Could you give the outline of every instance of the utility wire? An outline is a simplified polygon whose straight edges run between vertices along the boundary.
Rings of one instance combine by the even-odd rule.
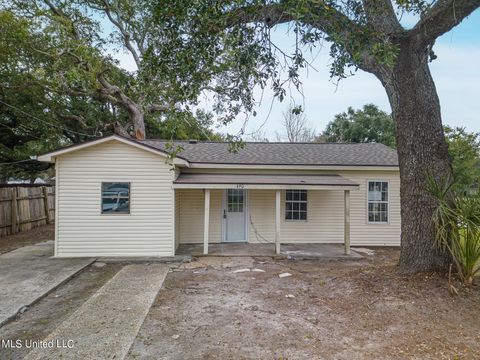
[[[25,159],[27,160],[22,160],[10,162],[6,162],[0,163],[0,167],[2,165],[8,165],[13,164],[26,162],[31,161],[33,161],[33,159]]]
[[[79,135],[85,136],[93,138],[96,138],[97,136],[79,132],[63,127],[59,125],[53,124],[47,121],[41,119],[35,116],[28,113],[17,107],[4,102],[4,101],[0,100],[0,104],[1,103],[9,107],[18,111],[23,114],[48,125],[65,131]]]

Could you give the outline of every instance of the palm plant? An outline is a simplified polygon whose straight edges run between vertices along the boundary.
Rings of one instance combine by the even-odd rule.
[[[438,205],[433,216],[433,220],[436,230],[438,245],[447,250],[451,255],[458,272],[463,282],[467,284],[473,284],[475,276],[480,272],[480,192],[470,195],[462,195],[455,193],[452,189],[453,183],[447,179],[437,181],[431,177],[428,184],[430,193],[437,199]]]

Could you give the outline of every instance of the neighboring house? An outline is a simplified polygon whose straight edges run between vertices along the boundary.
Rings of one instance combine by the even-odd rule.
[[[229,152],[229,143],[213,142],[179,141],[174,143],[184,148],[175,158],[170,159],[167,152],[169,142],[162,140],[130,140],[115,135],[61,149],[38,157],[40,161],[56,162],[56,228],[55,255],[62,257],[97,256],[173,256],[179,244],[196,243],[204,244],[204,252],[208,252],[208,244],[226,242],[317,243],[344,243],[348,252],[350,244],[357,246],[396,246],[400,244],[400,182],[397,156],[395,151],[381,144],[291,143],[249,143],[237,153]]]

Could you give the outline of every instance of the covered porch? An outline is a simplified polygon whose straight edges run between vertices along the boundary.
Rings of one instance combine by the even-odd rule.
[[[176,194],[176,254],[192,254],[213,255],[257,252],[266,256],[284,254],[303,244],[316,246],[313,251],[319,253],[338,253],[338,249],[342,250],[343,255],[350,255],[350,192],[358,189],[358,184],[336,174],[309,175],[287,174],[257,174],[181,173],[173,184]],[[306,254],[310,250],[302,249]]]

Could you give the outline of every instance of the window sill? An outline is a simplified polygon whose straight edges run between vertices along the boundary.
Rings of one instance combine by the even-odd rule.
[[[129,211],[128,213],[124,212],[113,212],[103,213],[103,212],[99,214],[105,216],[114,215],[114,216],[121,215],[131,215],[131,214]]]

